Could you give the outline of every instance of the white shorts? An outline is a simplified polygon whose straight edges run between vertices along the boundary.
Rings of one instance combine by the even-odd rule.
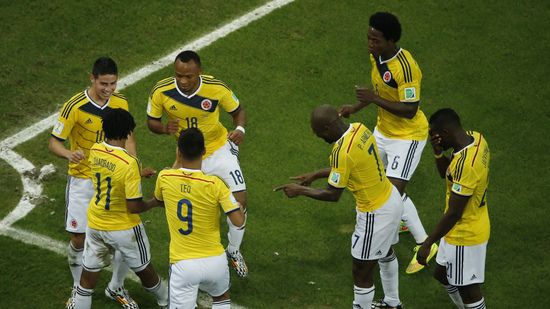
[[[351,253],[354,258],[361,260],[377,260],[386,256],[392,244],[398,243],[398,228],[401,219],[403,208],[401,196],[396,188],[392,185],[392,192],[389,198],[383,206],[371,212],[362,212],[357,210],[355,231],[352,235],[351,242]]]
[[[172,309],[176,308],[181,309],[194,309],[196,306],[197,294],[199,289],[214,297],[220,296],[229,290],[230,282],[230,278],[227,258],[225,252],[217,256],[184,260],[178,262],[170,265],[169,284],[169,308]]]
[[[246,191],[246,186],[243,174],[241,170],[238,157],[239,153],[239,146],[228,140],[224,145],[209,156],[203,160],[201,169],[205,174],[218,176],[227,184],[232,192]]]
[[[66,231],[73,233],[85,233],[87,225],[87,212],[89,203],[94,195],[95,191],[93,183],[91,179],[68,176],[66,191],[66,210],[65,215],[66,227]]]
[[[415,140],[403,140],[388,138],[378,131],[376,126],[373,133],[375,137],[380,156],[386,169],[386,175],[389,177],[409,181],[411,178],[420,161],[422,152],[426,144],[426,140],[421,141]]]
[[[149,241],[142,223],[141,223],[130,229],[117,231],[101,231],[87,227],[82,262],[83,268],[91,272],[96,272],[109,265],[110,265],[111,256],[115,250],[120,251],[125,263],[135,272],[139,272],[146,268],[149,263],[151,258]]]
[[[449,284],[455,286],[465,286],[478,283],[483,283],[484,279],[485,265],[487,242],[478,245],[468,246],[457,246],[447,243],[443,237],[440,241],[438,252],[436,258],[436,263],[446,268],[446,274]]]

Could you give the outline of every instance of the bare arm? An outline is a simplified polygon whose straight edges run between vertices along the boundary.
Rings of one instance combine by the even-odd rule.
[[[334,202],[338,201],[344,189],[334,187],[329,185],[325,188],[320,189],[307,187],[292,183],[277,188],[273,191],[283,190],[287,196],[291,198],[296,197],[302,195],[318,200]]]
[[[290,179],[295,180],[297,180],[299,184],[304,186],[308,186],[314,181],[321,178],[327,178],[330,174],[331,169],[329,168],[325,168],[317,171],[296,176],[290,177]]]
[[[48,146],[49,150],[57,156],[68,160],[72,163],[78,163],[85,158],[85,153],[81,150],[72,151],[66,148],[63,142],[59,140],[52,136],[49,140],[49,144]]]
[[[412,119],[416,114],[418,110],[419,104],[418,102],[411,103],[407,102],[391,101],[385,99],[379,96],[370,89],[362,87],[356,87],[356,96],[358,103],[351,105],[345,105],[340,110],[340,114],[345,117],[349,117],[349,115],[357,112],[371,103],[373,103],[380,107],[397,116],[409,119]]]
[[[163,207],[164,203],[155,199],[156,198],[153,198],[146,202],[145,202],[141,199],[131,200],[127,200],[126,202],[127,208],[130,213],[136,214],[141,213],[147,211],[152,208],[157,207]]]
[[[429,254],[432,244],[438,241],[452,229],[461,218],[465,208],[471,196],[464,196],[451,192],[451,195],[449,199],[449,206],[447,210],[436,226],[435,230],[430,234],[418,251],[417,259],[420,264],[426,265],[426,260]]]
[[[129,153],[134,156],[137,156],[137,147],[135,138],[135,134],[132,132],[128,137],[125,144],[125,148],[128,152]]]
[[[169,120],[167,124],[165,126],[160,119],[149,117],[148,117],[147,122],[148,127],[151,132],[158,134],[166,134],[170,135],[175,134],[178,130],[179,129],[178,124],[179,120]]]
[[[228,139],[238,145],[242,143],[243,142],[245,133],[244,134],[244,128],[246,121],[246,115],[244,109],[241,104],[236,110],[229,114],[233,117],[233,122],[236,128],[238,127],[243,128],[243,129],[236,129],[228,133]]]
[[[438,134],[434,134],[430,129],[429,136],[430,134],[430,140],[433,150],[435,158],[437,170],[441,178],[444,178],[447,170],[450,163],[450,159],[446,157],[443,153],[443,149],[441,145],[441,138]]]

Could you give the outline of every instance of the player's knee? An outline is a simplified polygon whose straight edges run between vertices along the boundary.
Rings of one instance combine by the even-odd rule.
[[[224,300],[230,299],[230,296],[229,291],[226,291],[225,293],[219,296],[212,296],[212,300],[215,302],[221,301]]]
[[[370,262],[374,265],[375,261],[364,261],[353,258],[352,272],[354,280],[354,284],[359,287],[370,288],[373,284],[373,276],[372,271],[373,267]]]
[[[83,233],[71,233],[70,240],[70,241],[72,245],[75,249],[82,249],[84,246],[85,238],[85,234]]]

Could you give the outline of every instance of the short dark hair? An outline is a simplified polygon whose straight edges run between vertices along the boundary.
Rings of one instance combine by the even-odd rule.
[[[388,40],[390,40],[394,42],[398,42],[401,36],[401,26],[399,21],[396,16],[388,12],[378,12],[370,16],[369,25],[375,29],[383,33],[384,37]]]
[[[92,72],[93,76],[96,78],[100,75],[118,75],[118,70],[116,62],[112,59],[108,57],[100,57],[95,61],[93,65]]]
[[[440,128],[452,126],[453,127],[461,127],[461,123],[459,115],[451,108],[443,108],[436,111],[435,113],[431,115],[429,121],[430,127]]]
[[[192,60],[193,61],[200,67],[201,67],[201,63],[200,56],[194,51],[190,50],[186,50],[181,52],[176,56],[176,57],[175,61],[179,60],[182,62],[188,62]]]
[[[133,116],[126,110],[119,108],[112,109],[108,108],[108,109],[103,117],[103,122],[102,126],[106,139],[120,140],[128,138],[129,134],[132,133],[136,125]]]
[[[184,159],[191,160],[195,160],[201,157],[205,148],[204,137],[202,133],[199,129],[195,128],[189,128],[181,131],[178,140],[178,148],[180,152]]]

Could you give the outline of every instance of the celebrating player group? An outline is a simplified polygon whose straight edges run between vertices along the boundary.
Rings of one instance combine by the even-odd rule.
[[[66,195],[65,229],[69,234],[68,261],[73,280],[71,293],[65,308],[92,308],[92,295],[102,269],[112,264],[113,276],[104,291],[106,296],[126,308],[139,308],[124,286],[124,280],[130,269],[138,276],[145,290],[154,296],[160,308],[195,308],[199,289],[212,296],[212,308],[231,308],[229,263],[239,277],[247,277],[248,271],[241,249],[247,218],[247,193],[244,175],[239,162],[239,146],[245,139],[246,111],[235,94],[224,82],[203,73],[200,56],[195,51],[186,50],[177,55],[173,63],[174,74],[156,83],[150,92],[147,107],[147,127],[152,133],[173,136],[176,155],[171,167],[158,172],[143,166],[138,158],[134,131],[136,126],[126,98],[116,91],[118,69],[115,61],[107,57],[98,58],[93,65],[88,88],[74,95],[63,105],[49,140],[49,151],[69,161]],[[356,104],[338,106],[320,105],[311,112],[311,127],[316,136],[333,145],[327,168],[293,177],[297,182],[275,187],[291,198],[303,195],[317,200],[337,202],[345,189],[350,190],[355,200],[356,222],[351,238],[352,270],[354,286],[353,308],[404,308],[399,292],[399,276],[397,256],[392,247],[397,244],[400,232],[410,232],[417,243],[412,259],[405,270],[406,274],[418,273],[435,255],[436,267],[434,276],[446,289],[457,308],[486,308],[480,286],[484,281],[485,256],[490,230],[486,195],[490,154],[487,142],[480,133],[463,129],[458,114],[450,108],[439,109],[428,120],[420,108],[422,71],[410,52],[397,46],[402,32],[398,19],[390,13],[379,12],[372,15],[366,32],[370,57],[372,87],[355,86]],[[429,139],[439,174],[446,182],[446,203],[442,217],[431,234],[426,232],[414,204],[405,189],[420,161],[423,150]],[[146,211],[165,211],[169,238],[170,277],[167,283],[151,264],[151,251],[148,238],[139,214]],[[372,131],[360,122],[348,123],[343,119],[375,104],[378,112],[376,125]],[[141,179],[156,176],[156,187],[150,198],[145,199],[141,189]],[[376,265],[379,266],[384,297],[374,302],[374,276]],[[223,248],[220,235],[220,222],[222,210],[228,226],[227,247]],[[231,116],[235,128],[228,131],[220,121],[221,108]],[[328,180],[325,188],[312,188],[311,184],[320,177]]]

